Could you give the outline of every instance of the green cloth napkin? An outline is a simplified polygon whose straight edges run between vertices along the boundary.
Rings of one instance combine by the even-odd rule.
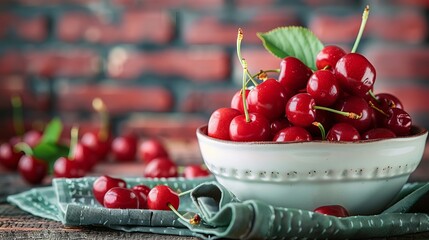
[[[190,194],[182,195],[179,210],[187,219],[198,213],[203,221],[197,226],[178,218],[172,211],[159,211],[132,209],[125,210],[104,208],[94,200],[91,189],[95,177],[87,177],[77,179],[54,179],[52,187],[37,188],[8,197],[9,202],[34,215],[62,222],[65,226],[85,226],[96,225],[129,232],[144,232],[190,236],[194,236],[206,239],[228,238],[235,239],[307,238],[328,239],[355,239],[390,236],[429,231],[429,216],[427,212],[414,213],[410,212],[417,201],[429,193],[429,183],[412,183],[406,184],[391,205],[382,214],[367,216],[354,216],[343,218],[334,217],[298,209],[274,207],[259,201],[251,200],[240,202],[227,190],[212,178],[205,178],[190,180],[178,178],[174,179],[153,180],[142,178],[126,178],[129,187],[138,184],[146,184],[152,187],[159,184],[165,184],[178,191],[192,190]]]

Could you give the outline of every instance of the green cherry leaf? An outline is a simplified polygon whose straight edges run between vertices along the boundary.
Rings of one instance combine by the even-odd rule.
[[[61,134],[63,126],[59,118],[53,118],[46,126],[41,140],[40,143],[56,143],[58,140]]]
[[[39,144],[33,148],[33,156],[48,163],[49,167],[49,172],[52,173],[53,167],[54,164],[57,159],[61,157],[65,157],[68,155],[69,149],[67,146],[49,142],[44,142]]]
[[[322,50],[324,46],[320,40],[307,28],[295,26],[290,26],[288,27],[279,27],[265,33],[257,33],[257,35],[262,41],[264,46],[269,52],[275,56],[280,58],[284,58],[288,56],[292,56],[298,58],[306,65],[315,71],[317,69],[315,63],[317,54]]]

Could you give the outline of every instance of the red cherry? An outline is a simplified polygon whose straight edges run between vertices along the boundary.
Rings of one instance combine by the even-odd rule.
[[[9,143],[4,143],[0,145],[0,164],[7,168],[8,169],[12,170],[16,170],[18,166],[19,161],[23,154],[21,151],[15,151],[14,147]]]
[[[97,161],[102,161],[106,160],[107,156],[111,149],[110,150],[111,144],[111,138],[110,134],[106,139],[100,139],[99,134],[98,132],[88,132],[84,134],[83,134],[81,139],[81,143],[90,149],[94,152],[97,158]]]
[[[325,138],[329,141],[356,141],[360,140],[360,135],[357,129],[355,128],[351,125],[347,123],[335,123],[328,132]]]
[[[95,198],[99,203],[103,205],[104,201],[104,196],[108,190],[109,190],[114,187],[117,187],[126,188],[127,184],[126,183],[123,179],[111,177],[111,176],[104,175],[99,177],[94,181],[92,190]]]
[[[411,128],[412,124],[412,120],[410,115],[405,111],[401,109],[397,108],[390,108],[388,113],[387,113],[389,117],[385,120],[384,126],[392,131],[398,136],[405,136],[409,135]]]
[[[147,186],[142,184],[141,185],[137,185],[132,187],[131,189],[134,191],[138,198],[139,202],[139,208],[142,209],[148,209],[147,200],[147,196],[151,189]]]
[[[277,80],[273,79],[268,79],[258,85],[250,91],[247,97],[248,109],[250,113],[258,113],[263,115],[270,121],[271,121],[285,115],[284,114],[285,110],[284,106],[292,94],[292,92],[286,90]]]
[[[228,140],[230,140],[229,129],[230,124],[233,118],[237,116],[242,114],[239,110],[232,108],[221,108],[216,110],[211,114],[211,115],[208,122],[208,136],[219,139]]]
[[[375,129],[371,129],[362,134],[362,139],[367,139],[365,140],[372,139],[382,139],[395,138],[396,136],[396,134],[392,131],[386,128],[373,128]]]
[[[312,74],[312,70],[307,66],[300,60],[294,57],[290,56],[282,59],[280,66],[279,82],[287,89],[291,91],[296,91],[305,88],[308,80]]]
[[[36,158],[33,156],[23,155],[19,161],[18,168],[19,171],[21,175],[28,183],[33,184],[40,184],[44,178],[47,174],[48,168],[48,164],[45,162]]]
[[[239,110],[242,113],[244,113],[243,107],[243,103],[242,99],[241,90],[238,90],[233,96],[231,100],[231,108]],[[245,90],[245,94],[246,100],[250,91],[251,90],[247,89]]]
[[[299,142],[309,141],[313,140],[309,132],[305,129],[301,127],[295,126],[291,126],[293,127],[288,127],[283,129],[279,131],[273,139],[273,141],[280,142]]]
[[[23,136],[23,142],[27,143],[31,148],[35,147],[40,141],[42,137],[42,132],[35,130],[29,130],[31,131],[27,131]]]
[[[53,168],[54,172],[54,176],[57,178],[77,178],[85,176],[86,172],[85,168],[78,162],[74,160],[71,160],[66,157],[59,157],[55,162]]]
[[[98,160],[98,159],[97,155],[86,145],[79,143],[78,142],[72,150],[73,161],[76,161],[78,165],[82,167],[85,171],[90,171],[96,164]]]
[[[348,96],[338,100],[338,101],[335,105],[335,109],[345,112],[351,112],[360,115],[360,118],[356,119],[351,118],[336,114],[335,118],[337,122],[343,122],[348,123],[355,127],[359,132],[363,132],[367,130],[372,126],[373,114],[373,109],[369,106],[367,102],[364,98],[356,96]]]
[[[346,217],[350,216],[350,215],[347,209],[340,205],[325,205],[327,206],[322,206],[315,209],[314,212],[321,213],[321,214],[330,215],[338,217]]]
[[[288,121],[294,125],[303,127],[310,126],[315,120],[316,114],[316,110],[314,109],[315,103],[314,98],[307,93],[298,93],[289,99],[286,105],[286,114]]]
[[[329,46],[326,46],[317,54],[316,59],[316,66],[318,70],[327,68],[331,69],[335,68],[337,61],[345,55],[346,55],[346,52],[341,48],[337,46],[331,45],[327,45]]]
[[[363,97],[373,86],[375,82],[376,77],[376,73],[375,69],[371,63],[362,55],[357,53],[349,53],[339,59],[335,67],[335,75],[338,80],[340,85],[342,89],[354,95],[361,96]]]
[[[404,109],[402,102],[395,96],[391,94],[387,93],[380,93],[375,95],[377,100],[378,100],[379,104],[380,105],[382,106],[381,109],[386,110],[384,109],[396,107],[397,108]]]
[[[319,70],[314,72],[308,81],[306,90],[314,99],[316,104],[320,106],[330,106],[336,101],[339,96],[339,86],[336,79],[334,74],[327,70]]]
[[[135,209],[139,208],[139,200],[136,194],[133,190],[127,188],[119,187],[114,187],[110,189],[109,189],[104,196],[103,203],[103,204],[106,208],[125,209]]]
[[[165,178],[176,177],[178,176],[177,167],[177,166],[170,158],[166,157],[160,157],[152,160],[148,163],[146,165],[143,172],[143,176],[149,178]]]
[[[114,160],[121,162],[125,162],[134,161],[136,156],[137,148],[137,139],[134,135],[130,134],[122,136],[120,136],[116,137],[112,142],[111,151]]]
[[[292,124],[287,120],[288,119],[283,117],[281,118],[280,118],[271,122],[270,128],[271,130],[271,135],[274,136],[278,133],[277,132],[284,128],[292,126]]]
[[[317,122],[321,124],[324,128],[325,129],[330,129],[332,126],[334,122],[334,118],[333,114],[335,114],[328,111],[318,110],[316,110],[316,115],[315,122]],[[311,124],[310,126],[306,127],[306,130],[311,134],[314,139],[321,139],[321,133],[320,129],[317,125]]]
[[[160,140],[156,139],[148,139],[144,141],[139,145],[139,147],[138,152],[140,160],[146,162],[144,163],[148,163],[151,161],[156,158],[165,157],[169,157],[169,155],[164,145]]]
[[[231,122],[229,130],[231,140],[236,141],[244,142],[249,141],[266,141],[270,139],[271,134],[269,121],[262,115],[255,113],[249,113],[249,118],[251,120],[247,123],[245,115],[240,115],[235,117]]]
[[[170,210],[168,204],[170,204],[176,209],[180,208],[179,207],[180,200],[178,194],[169,187],[165,185],[158,185],[151,189],[151,190],[148,195],[147,200],[148,208],[154,210]]]
[[[201,177],[205,177],[210,175],[210,173],[206,168],[201,165],[189,165],[184,168],[183,175],[184,177],[189,179]]]

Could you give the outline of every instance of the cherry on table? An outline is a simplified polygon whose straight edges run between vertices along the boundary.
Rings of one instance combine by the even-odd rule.
[[[133,161],[136,159],[137,145],[137,137],[132,134],[127,134],[123,136],[118,136],[112,140],[111,152],[114,160],[120,162],[126,162]]]
[[[278,132],[273,139],[273,141],[280,142],[298,142],[311,141],[312,137],[308,131],[302,127],[296,126],[292,126],[283,129]]]
[[[317,54],[316,59],[316,65],[317,69],[331,69],[335,68],[336,64],[340,58],[347,54],[346,53],[343,49],[338,46],[334,45],[329,45],[327,46],[326,46]]]
[[[206,169],[203,165],[199,164],[200,165],[187,165],[184,169],[183,173],[183,177],[189,179],[201,177],[205,177],[210,175],[210,173],[207,168]]]
[[[139,199],[136,193],[131,189],[130,189],[123,187],[113,187],[106,192],[103,199],[103,206],[107,208],[122,209],[138,209],[139,207]]]
[[[297,58],[289,56],[281,60],[280,66],[279,81],[286,89],[290,89],[292,91],[297,91],[305,88],[308,80],[312,74],[312,70],[307,66],[303,62]]]
[[[7,142],[0,144],[0,164],[10,170],[16,170],[18,166],[19,161],[24,154],[20,151],[16,151],[13,146],[13,145]]]
[[[48,164],[44,161],[36,158],[36,157],[29,155],[23,155],[19,161],[18,165],[18,169],[20,173],[20,174],[28,183],[33,184],[40,184],[43,180],[47,174],[48,168]]]
[[[59,157],[55,162],[53,168],[53,172],[55,177],[58,178],[77,178],[82,177],[86,175],[86,171],[84,166],[82,166],[80,162],[73,160],[75,159],[70,159],[67,157]]]
[[[350,124],[346,123],[336,123],[331,127],[326,136],[327,141],[357,141],[361,139],[360,135],[358,130]]]
[[[170,210],[169,204],[170,204],[175,208],[173,209],[177,209],[179,208],[180,200],[179,195],[169,187],[165,185],[156,185],[158,186],[153,187],[149,193],[147,199],[148,208],[154,210]]]
[[[226,140],[230,140],[229,129],[230,124],[233,118],[237,116],[242,114],[239,110],[232,108],[220,108],[216,110],[211,114],[211,115],[208,122],[208,136],[219,139]]]
[[[104,196],[108,190],[114,187],[117,187],[126,188],[127,184],[126,183],[123,179],[113,177],[106,175],[104,175],[99,177],[94,181],[92,190],[95,198],[99,203],[103,205],[104,200]]]
[[[148,209],[147,200],[147,196],[149,193],[151,189],[151,188],[146,185],[142,184],[138,185],[136,185],[131,188],[136,194],[138,198],[139,202],[139,208],[142,209]]]
[[[322,214],[334,216],[339,217],[346,217],[350,216],[350,215],[347,209],[344,207],[340,205],[327,205],[325,206],[321,206],[315,209],[314,212],[320,213]]]
[[[86,145],[81,142],[78,142],[72,150],[73,151],[71,154],[73,161],[76,161],[77,164],[87,172],[91,171],[93,167],[97,164],[98,160],[98,155],[94,152]]]
[[[264,116],[257,113],[249,113],[249,121],[247,121],[245,115],[241,115],[237,116],[232,120],[229,128],[230,136],[231,140],[236,141],[244,142],[249,141],[265,141],[269,140],[271,136],[270,125],[269,121]]]
[[[177,165],[168,157],[160,157],[152,160],[148,163],[145,166],[143,172],[143,176],[149,178],[165,178],[176,177],[178,176]]]
[[[165,157],[169,157],[169,154],[164,145],[160,140],[153,138],[149,139],[147,139],[142,142],[139,146],[138,151],[138,155],[140,160],[146,163],[148,163],[154,159],[156,158]]]
[[[97,163],[99,161],[104,161],[106,158],[111,149],[111,143],[112,139],[110,134],[108,134],[105,139],[100,138],[100,133],[96,131],[90,131],[92,132],[87,132],[83,134],[81,140],[80,139],[81,144],[85,146],[91,150],[95,155],[97,159]]]

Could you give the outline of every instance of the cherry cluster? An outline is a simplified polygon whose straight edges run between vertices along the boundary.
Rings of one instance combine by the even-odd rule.
[[[237,40],[237,54],[243,68],[243,87],[232,97],[230,107],[226,107],[215,110],[211,115],[208,124],[208,135],[219,139],[237,141],[269,141],[286,142],[319,140],[336,141],[357,141],[363,139],[393,138],[399,136],[406,136],[410,134],[412,120],[397,97],[388,93],[382,93],[374,94],[374,85],[376,78],[376,70],[369,60],[361,54],[355,52],[355,46],[350,54],[337,45],[326,45],[315,57],[316,70],[312,70],[299,59],[293,56],[287,56],[281,60],[280,69],[272,70],[262,70],[257,74],[253,75],[249,73],[245,59],[241,57],[240,44],[244,34],[239,28]],[[278,73],[277,77],[268,77],[273,72]]]

